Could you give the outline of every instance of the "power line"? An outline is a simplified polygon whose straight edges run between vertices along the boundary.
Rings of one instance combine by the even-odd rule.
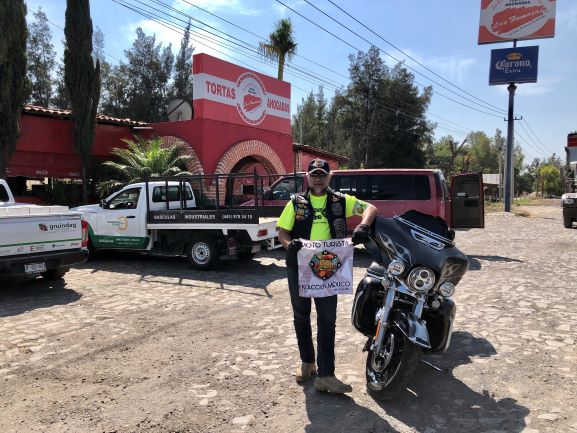
[[[233,40],[228,39],[222,36],[195,25],[191,24],[191,27],[195,27],[202,31],[207,33],[255,54],[259,55],[258,47],[250,44],[244,41],[192,17],[191,16],[160,1],[156,0],[150,0],[166,8],[171,9],[190,19],[200,23],[225,35]],[[287,68],[295,71],[293,75],[306,81],[310,81],[302,75],[306,75],[320,83],[330,87],[337,88],[342,85],[331,80],[326,77],[319,76],[301,68],[296,67],[289,64]],[[162,19],[173,25],[177,25],[174,21],[159,16],[153,12],[145,11],[141,8],[133,4],[127,3],[131,5],[130,9],[138,13],[144,12],[148,13],[147,17],[156,22],[155,18]],[[155,7],[138,0],[133,0],[150,9],[167,16],[175,20],[188,24],[188,22]],[[112,0],[126,7],[126,1],[122,3]],[[265,64],[268,62],[256,59],[258,61]],[[227,48],[239,53],[228,46]],[[150,16],[152,13],[153,17]],[[203,37],[199,35],[198,37]]]
[[[112,1],[161,25],[180,34],[184,33],[181,26],[168,19],[161,17],[155,14],[141,9],[129,3],[126,3],[122,0],[112,0]],[[266,65],[271,66],[268,62],[263,61],[257,57],[251,56],[223,43],[198,33],[199,32],[190,32],[194,35],[199,38],[210,41],[209,42],[228,49],[232,51],[250,58]],[[219,53],[251,68],[266,75],[266,73],[243,61],[231,55],[209,45],[206,46]],[[292,75],[298,78],[309,82],[312,84],[319,84],[309,80],[298,73],[293,72]],[[192,35],[190,39],[200,44],[205,44],[207,43],[197,40]],[[293,84],[292,86],[305,93],[309,92]],[[183,22],[186,22],[171,15],[169,16]],[[216,36],[226,40],[227,39],[216,35]]]
[[[524,142],[532,149],[536,152],[536,155],[542,155],[545,157],[547,157],[547,155],[543,154],[541,150],[540,150],[535,147],[530,143],[517,131],[514,132],[514,133],[517,137],[522,139],[523,143]]]
[[[230,21],[224,18],[190,2],[186,0],[180,0],[180,1],[196,8],[197,9],[202,11],[243,31],[256,37],[261,41],[266,41],[266,38],[265,38]],[[305,57],[295,52],[295,56],[307,61],[311,63],[335,74],[347,79],[349,78],[339,72],[327,67],[327,66]]]
[[[363,51],[346,41],[297,11],[284,3],[280,0],[276,0],[276,1],[312,24],[336,38],[347,45],[360,52]],[[457,93],[451,89],[424,75],[409,65],[404,65],[409,69],[427,79],[433,83],[463,99],[480,106],[480,104],[471,99]],[[372,46],[377,46],[366,39],[326,13],[310,3],[308,0],[303,0],[308,4],[334,21],[367,43]],[[380,49],[383,53],[397,62],[402,63],[401,61],[389,53],[381,49]],[[497,112],[505,112],[501,109],[495,110],[491,108],[481,106],[482,108]],[[419,83],[416,80],[414,81],[424,87],[426,87]],[[500,115],[496,117],[502,116]]]
[[[436,127],[441,128],[447,131],[463,135],[466,135],[467,133],[461,131],[457,131],[454,127],[443,127],[437,124]],[[183,12],[173,8],[160,1],[156,0],[151,0],[156,3],[169,8],[181,14],[190,18],[191,17],[187,14]],[[186,23],[187,22],[183,20],[166,13],[166,12],[158,10],[157,8],[152,7],[149,5],[144,4],[146,6],[163,14],[175,19],[184,23]],[[162,18],[157,15],[151,16],[149,12],[148,14],[144,15],[156,22],[159,22],[154,18],[158,18],[162,20],[167,21],[172,24],[177,25],[179,25],[172,21]],[[250,44],[246,44],[245,41],[243,41],[228,34],[228,33],[217,30],[228,36],[233,38],[244,44],[250,46]],[[226,45],[215,41],[215,40],[211,38],[207,38],[211,41],[218,44],[223,45],[232,50],[233,50],[230,46],[226,46]],[[246,56],[254,59],[254,56],[250,56],[245,53],[241,53],[237,51],[234,51]],[[401,114],[406,114],[395,107],[395,108],[392,109]],[[130,8],[132,10],[136,12],[141,13],[141,9],[136,7],[138,9],[137,10]],[[310,82],[310,80],[308,80],[304,77],[301,76],[300,78]],[[201,23],[204,24],[201,20],[197,20],[196,21]],[[142,2],[137,0],[136,0],[138,3],[143,4]],[[311,75],[314,79],[317,76],[313,76],[309,73],[308,75]],[[229,41],[225,38],[220,37],[223,39],[227,41],[228,42]],[[198,36],[204,39],[206,39],[206,38],[202,36]],[[304,89],[299,89],[305,92]],[[197,28],[199,27],[197,26],[193,26]],[[214,34],[210,32],[209,32],[207,33]],[[211,26],[211,28],[213,28],[214,29],[215,28]],[[253,50],[248,50],[251,51],[255,51]],[[260,59],[256,59],[257,61]],[[328,83],[324,83],[322,84],[326,84]],[[255,48],[254,46],[251,47]]]
[[[354,17],[349,13],[336,4],[331,0],[326,0],[336,7],[342,12],[380,39],[401,53],[405,56],[437,77],[446,82],[460,91],[470,96],[488,106],[492,107],[501,112],[506,112],[505,110],[487,102],[479,98],[458,86],[446,79],[429,68],[417,60],[377,33]],[[304,0],[309,4],[310,4],[308,0]],[[316,9],[319,9],[314,6]],[[349,29],[349,31],[353,31]]]
[[[543,148],[544,149],[548,152],[550,152],[541,140],[535,133],[528,123],[524,115],[522,120],[525,122],[526,125],[533,134],[533,135],[539,142]]]
[[[143,9],[133,4],[129,4],[127,0],[111,0],[116,3],[165,27],[179,34],[184,34],[182,25],[176,22],[149,11]],[[207,40],[211,43],[224,46],[229,49],[257,61],[269,65],[268,63],[247,54],[239,51],[221,42],[216,41],[215,39],[196,32],[191,32],[201,39]],[[397,107],[392,106],[379,99],[377,104],[383,108],[409,118],[420,120],[421,119],[411,115]],[[151,9],[182,23],[188,24],[188,22],[137,0],[135,1]],[[443,130],[462,135],[466,135],[467,133],[450,126],[443,126],[438,123],[434,127]],[[220,53],[252,68],[255,68],[232,56],[213,47],[210,48]],[[122,64],[122,61],[103,50],[104,54]],[[293,86],[304,93],[308,94],[309,92],[293,84]],[[159,1],[154,0],[156,4],[166,5]],[[312,82],[304,77],[298,77],[307,81]],[[191,37],[192,40],[200,43],[197,39]],[[219,37],[227,42],[231,42],[225,38]],[[194,25],[194,27],[204,31],[205,30]],[[235,37],[239,42],[243,43],[245,42]],[[462,126],[454,122],[448,121],[461,127]],[[50,22],[53,25],[63,30],[54,23]],[[430,113],[431,115],[447,120],[443,118]],[[177,11],[183,15],[188,16],[187,14]],[[206,32],[213,35],[212,32]],[[141,72],[143,76],[147,75]],[[298,76],[299,74],[292,74]]]
[[[519,122],[518,123],[518,124],[532,143],[536,146],[538,147],[539,146],[537,142],[535,140],[530,134],[526,128],[524,127],[523,123]]]

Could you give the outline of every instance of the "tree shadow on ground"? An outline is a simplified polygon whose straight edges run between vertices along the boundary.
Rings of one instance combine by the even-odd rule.
[[[512,258],[493,255],[468,255],[469,263],[469,270],[480,270],[482,267],[480,260],[508,263],[512,262],[521,263],[525,262],[522,260]]]
[[[101,272],[107,272],[139,275],[139,282],[158,283],[182,286],[211,288],[217,290],[225,290],[256,296],[273,297],[266,287],[272,282],[286,277],[283,251],[274,250],[257,255],[254,260],[223,259],[214,270],[198,270],[191,267],[186,258],[176,256],[170,257],[112,251],[100,252],[93,260],[77,266],[80,269],[89,269],[94,274]],[[281,260],[281,264],[261,262],[260,258],[271,258]],[[264,293],[254,292],[255,289],[264,289]],[[250,290],[239,290],[238,286],[245,287]]]
[[[495,398],[486,389],[478,393],[453,375],[454,368],[474,362],[472,357],[486,358],[496,354],[494,347],[486,339],[477,337],[467,332],[454,332],[450,348],[446,353],[426,356],[425,360],[445,370],[440,372],[421,362],[415,376],[409,384],[409,389],[401,395],[398,400],[387,402],[377,401],[386,412],[400,421],[418,431],[453,432],[479,433],[489,431],[521,432],[526,425],[524,420],[530,409],[520,405],[512,398]],[[476,374],[483,374],[479,370]]]
[[[30,279],[19,277],[0,277],[0,318],[14,316],[40,308],[44,308],[59,305],[64,305],[76,302],[81,298],[81,294],[67,287],[64,279],[50,280],[46,280],[42,278]]]

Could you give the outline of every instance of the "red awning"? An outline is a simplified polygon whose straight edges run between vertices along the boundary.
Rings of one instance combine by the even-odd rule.
[[[71,154],[43,153],[39,153],[20,151],[16,151],[12,156],[9,162],[9,167],[7,171],[7,176],[22,176],[34,178],[42,178],[46,177],[55,178],[81,178],[81,165],[79,155]]]

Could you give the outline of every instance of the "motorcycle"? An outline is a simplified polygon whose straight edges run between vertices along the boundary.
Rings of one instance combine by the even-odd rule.
[[[356,289],[351,318],[354,327],[368,338],[362,352],[367,352],[366,369],[366,382],[369,393],[382,400],[388,400],[396,397],[404,390],[415,373],[423,354],[446,352],[449,346],[457,307],[452,298],[455,288],[468,269],[468,257],[454,245],[454,234],[442,219],[414,211],[409,211],[400,216],[389,218],[377,217],[371,229],[370,240],[364,245],[374,260]]]

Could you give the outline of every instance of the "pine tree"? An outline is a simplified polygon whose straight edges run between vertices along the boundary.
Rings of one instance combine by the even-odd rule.
[[[169,97],[169,80],[171,76],[174,61],[171,46],[163,48],[161,43],[157,45],[155,35],[147,36],[140,27],[136,29],[137,36],[131,48],[124,52],[129,62],[126,66],[126,77],[127,85],[125,89],[127,106],[126,113],[130,118],[149,122],[166,120],[166,110]]]
[[[350,65],[349,70],[351,81],[344,95],[340,113],[343,132],[342,139],[345,143],[352,167],[378,168],[421,167],[425,165],[425,148],[431,141],[432,125],[427,122],[425,115],[431,96],[432,88],[426,88],[421,94],[413,82],[413,77],[401,63],[390,70],[384,63],[377,48],[371,47],[367,53],[360,52],[355,56],[350,56]]]
[[[127,95],[127,90],[129,86],[129,76],[128,65],[121,63],[119,65],[111,66],[107,63],[102,65],[101,74],[102,72],[102,102],[100,108],[101,112],[113,117],[126,118],[134,118],[133,114],[129,112],[129,103]]]
[[[57,78],[55,84],[55,91],[51,101],[51,106],[58,109],[71,109],[70,98],[65,84],[64,77],[65,73],[64,60],[63,58],[62,61],[58,63],[56,76]]]
[[[35,20],[29,25],[29,34],[27,51],[28,61],[28,71],[27,75],[30,81],[32,86],[29,103],[45,107],[50,107],[53,91],[54,81],[52,77],[56,63],[56,54],[53,46],[51,42],[52,38],[52,33],[48,24],[47,16],[40,7],[33,15]]]
[[[26,6],[22,0],[1,1],[0,9],[0,59],[0,178],[6,177],[8,159],[15,149],[20,130],[19,125],[20,114],[29,92],[29,83],[26,77],[26,46],[27,30],[25,17],[26,13]]]
[[[92,56],[92,22],[90,16],[89,0],[67,0],[67,5],[65,17],[65,27],[66,47],[64,52],[65,82],[70,98],[74,125],[73,131],[76,150],[80,154],[82,166],[82,202],[87,203],[87,185],[88,171],[91,160],[91,152],[95,134],[96,114],[100,96],[99,61],[94,64]]]
[[[192,104],[193,95],[192,72],[192,55],[195,47],[190,46],[190,34],[191,22],[190,18],[181,42],[181,46],[176,59],[174,70],[174,80],[171,92],[171,98],[180,98]]]

